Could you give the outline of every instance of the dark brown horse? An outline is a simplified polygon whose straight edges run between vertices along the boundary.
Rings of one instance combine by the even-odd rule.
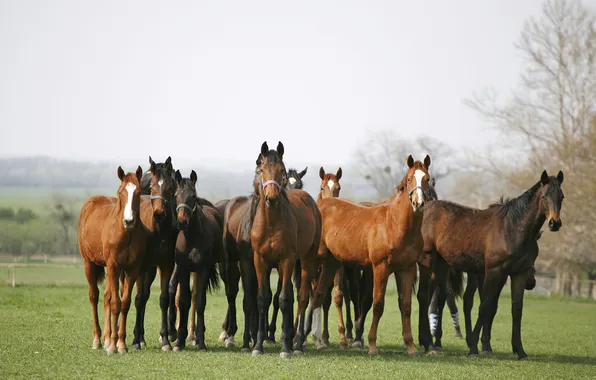
[[[147,232],[140,219],[140,181],[143,173],[140,165],[135,173],[126,173],[118,166],[118,177],[121,182],[116,197],[95,196],[86,201],[82,207],[78,225],[78,241],[79,249],[85,265],[85,271],[89,286],[89,297],[93,313],[94,332],[93,349],[101,348],[101,330],[99,324],[97,309],[99,294],[98,284],[105,276],[104,268],[107,268],[107,280],[104,298],[105,348],[109,354],[117,352],[126,352],[126,325],[132,288],[140,271],[147,244]],[[119,280],[121,271],[125,273],[122,295],[122,300],[119,293]]]
[[[321,231],[321,218],[314,199],[306,192],[301,190],[286,191],[282,184],[287,180],[287,173],[283,161],[284,147],[280,141],[276,150],[270,150],[266,142],[261,145],[261,154],[256,175],[261,175],[261,186],[257,188],[259,200],[251,230],[251,242],[254,253],[254,262],[258,284],[257,302],[259,317],[257,340],[253,350],[253,355],[262,354],[267,325],[267,312],[272,298],[269,280],[269,265],[278,262],[282,278],[282,288],[280,298],[280,308],[282,315],[281,358],[290,357],[293,343],[294,327],[292,318],[294,298],[291,278],[299,258],[301,262],[301,283],[310,284],[316,272],[316,259]],[[300,291],[299,313],[300,317],[296,334],[297,338],[296,354],[303,351],[305,314],[309,299],[309,286],[303,286]]]
[[[378,324],[384,310],[384,302],[388,276],[394,272],[398,282],[400,311],[402,316],[403,337],[409,352],[414,355],[416,351],[411,332],[410,318],[411,312],[411,293],[416,277],[416,264],[424,246],[420,229],[423,214],[422,210],[429,195],[429,183],[430,177],[428,171],[431,161],[427,154],[423,163],[409,156],[406,161],[408,169],[405,176],[397,187],[397,195],[388,203],[367,207],[339,198],[331,198],[321,199],[318,203],[323,219],[323,233],[319,253],[327,255],[314,298],[314,308],[319,307],[323,299],[323,293],[331,283],[340,262],[367,268],[372,266],[373,284],[373,319],[368,337],[370,354],[377,354],[376,344]]]
[[[161,292],[159,301],[161,312],[160,344],[163,350],[171,350],[171,346],[168,336],[168,310],[174,312],[174,300],[170,299],[168,286],[174,266],[174,251],[178,230],[175,223],[175,182],[173,178],[173,170],[170,157],[163,163],[155,163],[149,156],[150,169],[141,180],[141,194],[148,194],[141,197],[141,220],[150,233],[146,253],[141,272],[137,280],[137,295],[135,300],[136,314],[136,320],[134,332],[133,347],[139,349],[145,345],[144,324],[146,305],[150,295],[151,286],[155,278],[158,266],[160,271],[160,286]]]
[[[482,351],[492,352],[490,341],[492,323],[497,310],[499,295],[509,275],[511,279],[513,330],[512,335],[512,348],[520,359],[527,357],[521,342],[521,321],[524,291],[532,271],[532,267],[538,253],[537,237],[542,226],[546,220],[551,231],[558,231],[561,226],[560,213],[563,197],[561,186],[564,174],[560,170],[556,177],[549,177],[545,170],[537,183],[517,198],[500,202],[480,211],[449,202],[441,201],[430,202],[426,207],[422,230],[424,237],[424,252],[432,257],[430,270],[420,265],[421,279],[418,296],[420,304],[420,342],[427,351],[433,347],[427,316],[429,294],[433,293],[437,282],[442,282],[449,266],[474,274],[483,274],[482,298],[477,322],[471,334],[466,339],[471,354],[477,354],[479,336],[482,329]],[[458,233],[452,234],[455,229]]]
[[[204,338],[205,330],[204,316],[207,290],[219,288],[219,277],[217,263],[221,255],[222,222],[215,208],[210,206],[203,206],[199,204],[196,188],[197,176],[193,169],[189,178],[182,178],[180,172],[176,171],[175,176],[177,184],[176,197],[176,209],[178,226],[180,231],[177,237],[175,250],[176,278],[180,286],[180,319],[177,338],[174,351],[180,351],[185,347],[188,330],[188,314],[191,301],[190,278],[191,272],[195,272],[196,289],[196,309],[191,311],[197,314],[197,325],[195,337],[196,345],[201,352],[207,349]],[[170,286],[170,296],[175,297],[176,286]]]

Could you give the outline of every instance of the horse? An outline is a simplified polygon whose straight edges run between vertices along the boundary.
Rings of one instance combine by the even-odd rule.
[[[482,329],[482,352],[493,352],[490,343],[492,323],[497,310],[499,296],[508,276],[511,280],[513,330],[512,334],[512,350],[521,360],[527,357],[521,342],[521,322],[524,290],[532,273],[532,266],[538,254],[537,236],[546,220],[551,231],[558,231],[562,225],[560,212],[564,196],[561,187],[564,177],[560,170],[556,176],[549,177],[545,169],[537,183],[516,198],[506,200],[502,199],[483,210],[472,209],[455,203],[443,201],[432,201],[426,206],[422,232],[424,239],[424,255],[430,256],[430,269],[420,265],[421,277],[418,295],[420,306],[419,339],[427,352],[433,345],[426,313],[429,295],[433,293],[437,283],[442,282],[449,266],[471,273],[484,275],[479,313],[474,328],[466,338],[470,356],[478,354],[478,340]],[[459,234],[452,234],[455,229]]]
[[[287,183],[286,187],[288,190],[295,189],[303,189],[303,184],[302,179],[305,175],[307,172],[308,167],[305,167],[301,172],[297,172],[297,170],[293,168],[289,168],[287,172]]]
[[[178,169],[175,174],[177,185],[175,196],[178,227],[180,231],[177,236],[175,251],[176,278],[180,287],[179,307],[180,311],[180,321],[174,351],[180,351],[184,349],[188,332],[188,314],[191,301],[190,278],[190,273],[195,271],[196,307],[192,312],[197,314],[197,328],[195,334],[195,341],[199,351],[206,351],[204,314],[206,305],[206,292],[219,287],[219,276],[217,263],[221,256],[222,245],[221,243],[222,231],[221,227],[222,221],[214,207],[199,204],[196,188],[197,176],[193,169],[189,178],[183,178]],[[175,297],[176,287],[170,286],[170,296]]]
[[[149,233],[147,249],[139,275],[136,282],[137,288],[137,294],[135,300],[136,316],[132,348],[140,349],[146,345],[144,324],[146,305],[149,299],[151,286],[156,276],[157,267],[159,267],[161,283],[160,307],[162,312],[162,324],[160,332],[160,345],[164,351],[172,350],[168,335],[168,310],[174,311],[174,300],[169,298],[168,286],[174,265],[174,250],[176,238],[178,231],[174,223],[174,182],[170,156],[165,163],[157,164],[149,157],[150,168],[141,179],[141,195],[140,212],[141,220]],[[124,274],[121,274],[121,282],[124,283]]]
[[[291,278],[299,258],[301,263],[301,283],[310,284],[316,271],[317,253],[321,235],[321,217],[315,201],[306,191],[296,189],[288,192],[282,185],[287,179],[287,172],[283,161],[284,147],[280,140],[276,150],[270,150],[266,142],[261,145],[261,154],[257,163],[257,173],[261,178],[261,183],[258,189],[258,201],[250,235],[258,286],[257,306],[259,315],[257,339],[253,349],[253,357],[262,354],[267,325],[267,312],[272,299],[269,281],[269,269],[270,263],[278,262],[282,279],[282,288],[279,302],[282,315],[281,358],[290,358],[293,344],[294,326],[292,319],[294,298]],[[300,288],[300,301],[298,305],[299,322],[296,331],[296,342],[295,354],[302,353],[304,341],[304,321],[309,299],[309,285]]]
[[[125,173],[120,166],[117,171],[121,183],[117,192],[117,197],[93,196],[86,201],[81,209],[78,225],[78,245],[85,267],[85,272],[89,286],[89,299],[92,307],[94,328],[93,350],[101,348],[101,332],[98,319],[97,307],[99,294],[98,283],[105,278],[107,269],[107,278],[104,296],[104,334],[104,344],[108,354],[127,352],[126,339],[126,325],[133,285],[141,269],[147,243],[147,231],[141,222],[140,211],[140,182],[143,171],[139,165],[135,173]],[[121,271],[125,274],[121,298],[118,290]]]
[[[373,319],[368,337],[369,343],[369,354],[376,354],[377,330],[379,322],[384,310],[384,301],[388,277],[391,273],[395,273],[399,292],[399,301],[402,320],[402,334],[409,353],[414,355],[417,351],[412,338],[410,319],[411,313],[411,294],[416,278],[416,264],[424,246],[420,228],[426,201],[430,196],[430,176],[428,171],[431,161],[429,155],[425,157],[424,162],[415,161],[411,155],[406,160],[407,172],[397,187],[396,194],[389,202],[368,207],[340,198],[329,198],[321,199],[318,204],[323,220],[323,233],[318,254],[325,256],[325,263],[318,282],[313,303],[313,309],[319,307],[323,299],[323,292],[330,284],[340,262],[356,265],[365,269],[364,274],[373,276]],[[360,335],[363,326],[361,322]],[[359,330],[357,326],[357,339]]]
[[[346,268],[341,264],[334,276],[333,284],[326,290],[323,303],[323,312],[324,316],[321,324],[321,317],[320,308],[315,310],[311,309],[306,324],[306,329],[305,333],[307,336],[314,324],[313,335],[318,349],[323,349],[329,345],[328,316],[333,291],[333,300],[338,313],[338,330],[340,337],[340,348],[345,348],[350,341],[353,340],[352,333],[353,324],[352,320],[350,303],[353,302],[355,315],[358,315],[359,311],[357,303],[358,296],[357,292],[358,284],[358,280],[354,275],[357,268]],[[336,173],[326,173],[322,166],[319,171],[319,176],[321,180],[320,191],[317,198],[317,202],[324,198],[338,197],[341,189],[340,180],[343,174],[341,166]],[[344,323],[343,312],[342,309],[344,298],[346,302],[346,311],[347,327]],[[313,293],[316,289],[316,282],[313,282]],[[322,323],[322,331],[319,330]],[[313,316],[315,322],[313,325]],[[317,339],[320,335],[321,339]]]

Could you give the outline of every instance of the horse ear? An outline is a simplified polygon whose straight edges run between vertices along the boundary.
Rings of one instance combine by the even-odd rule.
[[[122,168],[121,167],[120,165],[118,168],[118,178],[122,181],[125,176],[125,174]]]
[[[262,157],[264,157],[266,156],[268,151],[269,151],[269,148],[266,141],[262,143],[261,149],[261,153]]]
[[[140,182],[143,175],[143,171],[140,165],[139,165],[136,171],[136,175],[139,181]]]
[[[284,147],[281,141],[279,141],[276,149],[278,154],[283,161]]]
[[[180,185],[182,181],[182,177],[180,171],[178,170],[176,170],[175,175],[175,179],[178,184],[179,185]]]
[[[336,179],[339,181],[341,179],[342,175],[342,169],[343,168],[339,167],[336,173]]]
[[[542,173],[541,178],[541,183],[544,185],[548,184],[549,180],[548,175],[546,170],[545,169]]]
[[[166,162],[165,166],[166,170],[166,171],[169,175],[173,171],[173,167],[171,163],[172,162]]]
[[[260,154],[259,154],[256,161],[256,165],[259,166],[261,165],[262,159],[263,156]]]
[[[300,178],[303,178],[304,176],[307,172],[308,167],[305,168],[305,169],[298,174]]]
[[[414,164],[414,160],[412,156],[413,155],[409,155],[406,162],[408,167],[411,168],[412,168]]]
[[[325,176],[325,172],[323,167],[321,166],[319,171],[319,175],[322,180],[323,180]]]
[[[168,156],[168,157],[165,162],[166,165],[171,165],[171,156]]]
[[[192,169],[190,176],[191,182],[192,180],[193,185],[196,185],[197,179],[197,175],[195,171],[193,170]]]
[[[424,160],[424,164],[427,169],[428,169],[431,163],[431,159],[429,155],[427,154]]]
[[[559,171],[557,175],[557,178],[560,184],[562,184],[564,179],[564,176],[562,171]]]
[[[432,187],[435,187],[435,178],[432,178],[429,183]]]
[[[152,174],[154,174],[156,170],[156,165],[154,161],[152,160],[151,156],[149,156],[150,170]]]

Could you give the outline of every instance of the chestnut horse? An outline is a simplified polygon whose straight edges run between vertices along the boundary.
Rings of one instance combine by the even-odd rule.
[[[170,157],[163,163],[156,164],[149,156],[150,170],[141,178],[141,220],[150,233],[142,269],[137,280],[137,295],[135,300],[136,314],[136,321],[134,331],[133,348],[139,349],[146,345],[144,324],[146,305],[150,295],[151,286],[156,276],[157,266],[160,270],[160,297],[161,319],[160,344],[163,350],[171,350],[171,346],[168,336],[168,311],[175,313],[174,299],[170,299],[168,286],[174,265],[174,250],[178,231],[175,224],[174,207],[175,182],[173,178],[173,170]]]
[[[430,202],[426,207],[422,232],[424,236],[424,253],[432,256],[431,269],[420,266],[421,278],[418,296],[420,307],[419,338],[426,351],[433,347],[427,315],[429,295],[434,291],[437,282],[442,282],[449,266],[469,273],[484,275],[478,318],[473,330],[465,337],[471,354],[478,354],[477,344],[482,329],[482,351],[492,352],[490,343],[492,323],[497,310],[499,295],[509,275],[511,280],[513,330],[512,334],[512,350],[521,359],[527,357],[521,342],[521,322],[524,291],[533,272],[532,268],[538,253],[537,237],[546,219],[551,231],[558,231],[562,224],[560,218],[563,195],[561,188],[563,174],[560,170],[556,177],[549,177],[545,170],[537,183],[517,198],[506,201],[502,199],[485,210],[476,210],[454,203],[442,201]],[[452,234],[455,229],[459,234]]]
[[[219,278],[217,262],[221,256],[221,239],[222,235],[221,220],[215,208],[207,205],[200,206],[196,189],[197,176],[193,169],[189,178],[183,178],[178,170],[175,174],[177,188],[175,196],[178,227],[180,231],[177,237],[175,250],[176,276],[174,276],[180,285],[180,297],[179,302],[180,318],[177,338],[174,351],[180,351],[185,347],[188,330],[188,314],[191,301],[190,278],[191,272],[195,272],[196,290],[196,309],[191,311],[197,315],[197,326],[195,334],[196,345],[200,351],[206,351],[204,314],[206,305],[206,295],[208,290],[219,288]],[[170,296],[175,297],[176,286],[170,286]]]
[[[267,312],[272,299],[269,281],[269,265],[278,262],[282,280],[282,288],[280,298],[280,309],[282,314],[281,358],[290,358],[293,344],[294,326],[292,319],[294,298],[291,278],[299,258],[301,262],[301,283],[310,284],[315,275],[317,251],[321,235],[321,217],[314,199],[304,190],[294,190],[287,192],[282,184],[287,180],[287,173],[283,161],[284,147],[280,141],[276,150],[270,150],[265,141],[261,147],[261,154],[256,175],[261,175],[261,186],[257,187],[258,193],[258,203],[251,231],[251,241],[258,286],[257,306],[259,315],[257,339],[252,353],[256,356],[263,353],[263,347],[267,326]],[[295,353],[303,352],[305,314],[309,299],[309,285],[300,288],[300,301],[298,307],[300,316],[296,334],[297,343]]]
[[[104,344],[108,354],[119,352],[127,352],[126,339],[126,325],[132,288],[141,269],[147,242],[147,232],[140,219],[140,181],[143,173],[140,165],[135,173],[126,173],[118,166],[118,177],[121,182],[117,192],[117,197],[95,196],[87,200],[82,207],[78,224],[78,243],[80,252],[84,262],[86,275],[89,285],[89,297],[93,313],[94,332],[93,349],[101,348],[101,330],[99,324],[97,308],[99,293],[98,283],[106,276],[103,268],[107,268],[107,281],[104,296],[104,331]],[[122,271],[125,275],[121,298],[119,292],[119,279]]]
[[[358,278],[354,276],[359,273],[358,268],[346,268],[341,264],[335,274],[333,284],[325,292],[323,304],[323,312],[324,316],[321,324],[321,308],[314,310],[311,308],[306,324],[306,336],[313,325],[313,335],[318,349],[326,348],[329,344],[328,316],[332,295],[332,290],[334,293],[333,298],[338,314],[338,330],[340,337],[340,347],[345,348],[350,341],[353,340],[352,333],[353,326],[350,303],[353,302],[355,315],[359,315],[358,294]],[[323,167],[320,167],[319,173],[321,184],[317,202],[324,198],[338,197],[341,189],[340,180],[342,176],[342,171],[341,167],[334,173],[326,173]],[[347,327],[344,323],[343,310],[342,311],[344,297],[346,302],[346,307]],[[313,282],[313,293],[316,289],[316,282]],[[322,323],[322,331],[319,330]],[[322,268],[323,267],[319,267],[319,273]]]
[[[430,197],[429,176],[428,169],[431,163],[430,156],[426,156],[423,163],[415,160],[409,155],[406,161],[408,169],[397,189],[396,196],[389,202],[370,207],[363,206],[341,198],[322,198],[318,203],[323,220],[323,233],[319,253],[327,255],[316,290],[313,308],[319,307],[323,299],[323,293],[331,283],[340,262],[357,265],[366,269],[372,266],[373,284],[373,319],[368,337],[370,354],[377,354],[376,344],[378,324],[384,310],[384,301],[388,277],[391,273],[395,273],[398,285],[403,337],[410,355],[417,352],[413,341],[410,322],[411,308],[411,294],[416,278],[416,264],[423,249],[423,241],[420,229],[425,201]]]

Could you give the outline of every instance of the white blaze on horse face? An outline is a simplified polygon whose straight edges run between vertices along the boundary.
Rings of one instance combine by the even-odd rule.
[[[289,181],[291,185],[295,184],[296,183],[296,179],[293,177],[289,177]]]
[[[160,186],[160,190],[161,192],[161,188],[162,186],[164,181],[162,180],[164,179],[160,179],[158,182],[159,188]]]
[[[329,180],[327,184],[330,190],[333,190],[334,182],[335,181]]]
[[[124,213],[124,221],[127,222],[132,222],[134,218],[132,208],[132,201],[134,193],[136,189],[136,185],[132,183],[128,183],[125,188],[127,191],[127,202],[125,206]]]
[[[419,169],[415,171],[414,175],[416,182],[416,186],[422,187],[422,180],[425,174],[423,171]],[[422,188],[417,188],[418,201],[419,205],[422,202],[423,198],[423,193],[421,189]]]

